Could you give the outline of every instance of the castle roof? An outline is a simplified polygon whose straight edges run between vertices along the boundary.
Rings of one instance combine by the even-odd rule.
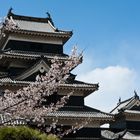
[[[137,111],[136,110],[132,108],[135,106],[140,106],[140,101],[139,96],[135,93],[136,94],[132,97],[126,100],[122,101],[119,102],[118,105],[109,113],[116,114],[122,111],[125,112],[132,112],[130,113],[135,112],[133,110]]]
[[[19,15],[14,14],[10,9],[7,15],[7,19],[8,17],[15,25],[16,23],[16,28],[5,28],[5,27],[4,23],[0,29],[1,29],[0,44],[0,46],[4,46],[2,45],[5,44],[8,39],[9,35],[13,34],[26,36],[30,37],[34,36],[43,37],[52,37],[60,39],[60,37],[63,43],[64,44],[72,35],[73,34],[72,31],[66,31],[60,30],[54,26],[54,24],[51,17],[50,16],[46,18],[34,17]],[[4,33],[4,38],[3,36]]]
[[[0,125],[4,124],[11,125],[23,125],[27,124],[27,121],[26,120],[21,118],[19,119],[11,119],[11,118],[10,114],[6,113],[7,114],[0,114]]]
[[[110,114],[99,111],[98,112],[92,111],[89,112],[85,111],[58,111],[51,113],[47,114],[48,117],[55,117],[53,116],[57,117],[55,116],[59,117],[63,118],[61,117],[65,118],[65,117],[69,119],[70,118],[76,118],[83,119],[88,118],[92,119],[96,120],[94,119],[99,120],[103,120],[101,119],[106,120],[104,119],[109,120],[113,120],[113,116]]]
[[[72,32],[71,31],[67,31],[57,30],[59,29],[55,27],[52,19],[50,15],[50,13],[47,18],[36,17],[26,16],[14,14],[12,11],[12,9],[10,9],[7,15],[8,18],[12,17],[15,22],[16,22],[19,27],[19,30],[28,31],[43,32],[58,33],[63,34],[72,35]]]
[[[95,112],[95,110],[93,111],[58,111],[46,114],[45,118],[46,117],[49,118],[56,117],[62,120],[68,120],[72,119],[77,120],[84,120],[90,118],[91,122],[92,120],[96,121],[99,121],[100,123],[111,121],[113,121],[113,115],[109,114],[110,113],[105,113],[101,111],[97,110]],[[21,118],[19,119],[11,119],[10,114],[0,114],[0,124],[4,124],[5,123],[9,125],[25,125],[27,122],[27,120]]]
[[[72,90],[72,89],[77,90],[81,90],[85,91],[85,95],[83,96],[88,96],[90,93],[95,91],[98,90],[99,85],[97,84],[90,84],[78,81],[75,82],[77,83],[68,83],[60,84],[59,89],[65,89],[69,90],[67,89]],[[14,87],[12,86],[24,87],[29,85],[30,84],[34,83],[35,82],[28,81],[18,80],[14,80],[9,77],[4,77],[6,78],[1,78],[0,81],[0,86],[10,86]]]
[[[39,52],[39,53],[37,52],[25,51],[11,50],[9,51],[7,51],[0,54],[0,58],[12,58],[21,59],[34,60],[42,57],[43,56],[45,58],[49,59],[53,59],[55,55],[56,56],[58,56],[56,57],[60,60],[66,60],[68,59],[68,55],[64,54],[58,54],[44,53]]]

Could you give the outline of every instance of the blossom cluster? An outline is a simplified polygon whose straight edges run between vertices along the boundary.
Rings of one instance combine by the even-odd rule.
[[[10,30],[15,29],[19,29],[19,27],[18,23],[16,23],[12,17],[12,16],[8,17],[7,17],[0,20],[0,35],[2,35],[2,37],[6,37],[5,36],[4,30]]]

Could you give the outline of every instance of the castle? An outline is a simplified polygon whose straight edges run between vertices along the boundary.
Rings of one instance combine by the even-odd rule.
[[[47,18],[33,17],[18,15],[14,14],[10,9],[7,15],[7,17],[12,19],[17,25],[15,29],[1,28],[0,45],[0,89],[1,93],[6,89],[14,91],[18,89],[22,88],[35,81],[36,75],[49,71],[51,61],[56,55],[60,61],[64,61],[68,59],[68,55],[64,53],[63,49],[66,43],[71,37],[73,33],[72,31],[64,31],[60,30],[54,26],[53,21],[49,13]],[[46,117],[51,122],[53,118],[57,117],[59,121],[58,125],[64,126],[72,126],[76,123],[79,123],[90,118],[90,123],[88,123],[81,129],[75,133],[69,134],[68,136],[64,136],[63,140],[85,139],[83,140],[106,139],[126,139],[131,136],[136,137],[140,132],[140,102],[139,98],[137,94],[133,97],[125,101],[118,103],[117,107],[113,109],[110,113],[106,113],[94,108],[89,107],[84,104],[84,98],[94,92],[98,90],[99,84],[91,84],[76,80],[76,75],[70,73],[70,77],[68,78],[67,82],[61,85],[58,90],[57,95],[55,95],[49,100],[52,102],[62,96],[67,95],[67,93],[73,90],[74,92],[66,105],[57,111]],[[100,126],[107,123],[110,123],[110,128],[100,128]]]

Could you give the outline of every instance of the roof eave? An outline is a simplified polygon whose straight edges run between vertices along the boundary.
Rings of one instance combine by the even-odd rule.
[[[90,87],[87,85],[88,86],[83,86],[81,85],[77,86],[77,87],[70,84],[69,83],[69,87],[68,84],[61,84],[58,89],[68,89],[77,90],[81,90],[85,91],[85,97],[92,93],[93,92],[99,89],[97,89],[97,84],[92,84],[95,86]],[[32,83],[34,82],[26,81],[18,81],[14,80],[10,82],[6,81],[8,82],[0,82],[0,86],[17,86],[22,87],[27,86]]]
[[[13,29],[9,30],[5,30],[5,34],[15,33],[19,34],[30,35],[42,36],[47,37],[51,37],[62,38],[63,41],[63,45],[70,39],[73,34],[71,31],[63,32],[55,32],[53,33],[49,32],[45,32],[33,31],[18,29]]]
[[[11,15],[13,19],[20,20],[30,21],[39,22],[46,23],[50,23],[53,28],[54,28],[56,33],[58,32],[59,33],[64,33],[68,35],[70,38],[72,36],[73,32],[71,31],[66,31],[60,30],[54,26],[53,22],[51,17],[42,18],[40,17],[36,17],[26,16],[14,14],[12,11],[12,8],[11,8],[8,13],[7,16],[8,17],[10,18]],[[64,43],[65,43],[69,40],[65,40]]]
[[[46,59],[50,61],[53,59],[55,59],[53,58],[57,56],[60,61],[64,61],[68,59],[68,57],[66,56],[60,56],[53,54],[55,55],[43,54],[44,55],[37,54],[33,55],[35,54],[28,54],[28,52],[26,56],[26,54],[22,54],[18,53],[20,54],[17,53],[17,54],[13,52],[14,53],[10,52],[6,52],[1,54],[0,53],[1,59],[4,58],[10,58],[17,59],[32,60],[36,60],[42,58],[43,55],[44,58],[48,58]]]

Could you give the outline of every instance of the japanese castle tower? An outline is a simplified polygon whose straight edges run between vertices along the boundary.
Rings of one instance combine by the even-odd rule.
[[[50,67],[51,60],[56,56],[62,61],[67,61],[68,55],[63,52],[63,48],[65,44],[71,37],[73,33],[70,31],[64,31],[60,30],[55,27],[51,17],[48,13],[48,18],[33,17],[17,15],[13,13],[10,9],[7,16],[10,19],[12,16],[12,20],[18,25],[18,29],[1,29],[0,44],[0,89],[1,91],[6,89],[15,90],[22,88],[35,81],[35,78],[37,74],[43,73],[48,71]],[[74,94],[70,98],[67,104],[57,112],[53,113],[46,118],[51,122],[53,117],[54,119],[57,115],[58,121],[58,125],[69,126],[73,126],[76,122],[80,123],[82,121],[90,118],[90,122],[76,133],[65,137],[62,139],[85,139],[83,140],[89,139],[93,139],[96,137],[100,137],[100,129],[98,129],[102,124],[107,123],[113,120],[112,115],[100,111],[89,107],[84,104],[84,98],[98,89],[98,84],[90,84],[79,81],[75,79],[77,76],[71,73],[67,83],[63,84],[59,87],[57,95],[53,96],[50,101],[56,100],[60,96],[65,95],[74,89]]]

